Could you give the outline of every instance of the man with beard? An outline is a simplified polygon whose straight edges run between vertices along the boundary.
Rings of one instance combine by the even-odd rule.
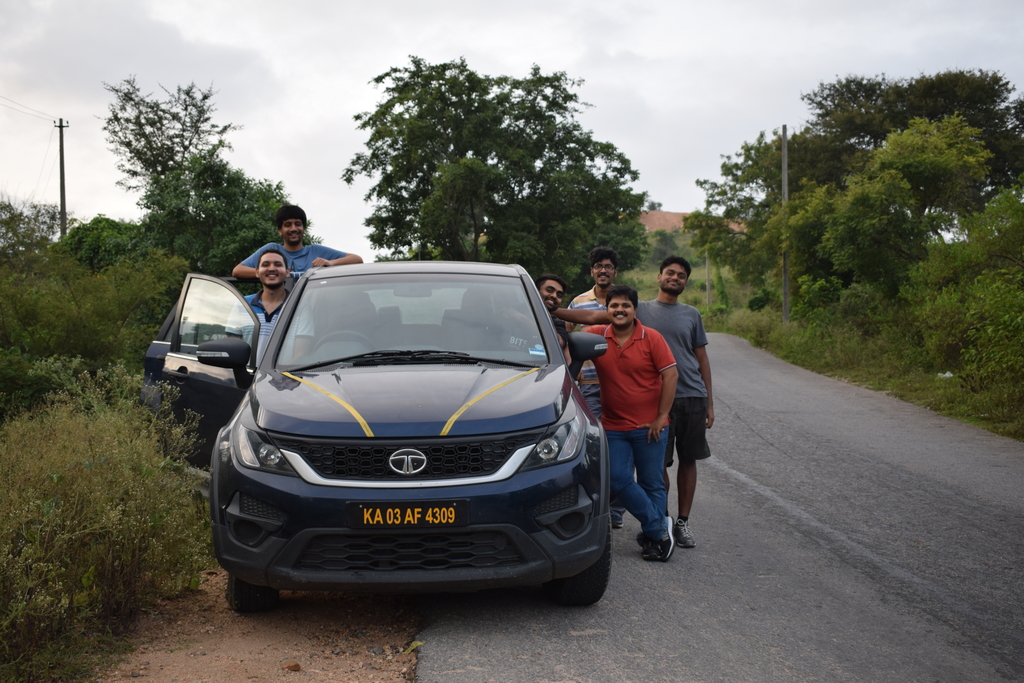
[[[545,306],[549,312],[556,331],[563,354],[567,363],[571,362],[568,347],[568,334],[565,322],[553,314],[560,307],[567,286],[565,281],[559,276],[549,273],[544,273],[535,279],[535,284],[540,294]]]
[[[282,248],[286,263],[293,277],[297,279],[309,268],[327,266],[354,264],[364,262],[360,256],[340,251],[318,244],[303,245],[307,221],[305,212],[298,206],[286,205],[279,208],[275,216],[275,220],[282,244],[268,243],[233,268],[232,275],[237,278],[257,278],[258,259],[263,252],[270,248]]]
[[[638,303],[636,316],[644,325],[661,333],[676,359],[678,374],[675,397],[670,416],[670,426],[665,455],[665,488],[671,490],[667,468],[673,464],[674,455],[678,454],[677,484],[678,514],[673,530],[676,543],[685,549],[695,547],[695,540],[688,524],[697,481],[696,461],[710,456],[705,432],[712,427],[714,420],[711,374],[706,347],[708,342],[699,311],[694,307],[678,302],[678,297],[684,290],[692,269],[687,260],[679,256],[669,256],[661,263],[658,278],[659,292],[655,299]],[[577,323],[596,324],[608,321],[607,313],[596,311],[567,311],[561,308],[556,314],[566,320]]]
[[[655,299],[638,303],[637,315],[647,326],[661,333],[675,357],[679,376],[670,417],[670,425],[665,457],[665,478],[666,492],[671,490],[667,469],[673,464],[674,454],[679,457],[676,480],[677,488],[678,515],[673,528],[676,543],[685,549],[695,547],[695,540],[688,524],[697,481],[696,461],[711,456],[705,433],[714,424],[711,372],[706,347],[708,342],[699,311],[694,307],[678,302],[678,298],[685,288],[692,270],[688,260],[679,256],[669,256],[661,263],[658,278],[659,292]]]
[[[662,336],[636,319],[637,292],[629,286],[616,285],[609,288],[607,294],[607,315],[612,324],[588,328],[588,332],[603,335],[607,341],[608,351],[594,360],[601,383],[602,422],[608,442],[612,493],[641,524],[642,530],[637,539],[642,547],[642,559],[668,561],[674,547],[671,518],[666,515],[667,502],[664,481],[664,443],[677,380],[676,361]]]
[[[260,328],[257,343],[257,364],[261,361],[267,342],[275,326],[288,293],[283,284],[290,273],[284,255],[278,247],[272,246],[267,248],[259,255],[256,276],[263,286],[261,290],[245,298],[256,315],[260,317]]]
[[[598,246],[591,250],[589,257],[591,272],[595,284],[592,289],[577,296],[570,303],[567,309],[582,311],[604,311],[606,307],[606,296],[617,274],[617,253],[614,249],[604,246]],[[592,361],[587,361],[583,364],[579,386],[580,390],[589,409],[599,421],[602,417],[602,410],[600,398],[600,381]],[[611,502],[611,524],[614,529],[622,528],[625,509],[618,500],[613,498]],[[569,332],[574,329],[574,325],[568,325]],[[607,318],[601,318],[601,322],[607,322]],[[564,319],[573,322],[573,317]]]
[[[606,307],[606,297],[617,273],[617,251],[608,247],[600,246],[594,248],[589,255],[592,276],[596,285],[592,289],[575,297],[568,306],[568,310],[591,311],[604,311]],[[580,389],[588,406],[596,418],[601,419],[600,387],[599,380],[592,361],[586,361],[583,366]],[[607,323],[607,316],[602,316],[599,321]],[[574,322],[573,318],[560,317],[570,322]]]

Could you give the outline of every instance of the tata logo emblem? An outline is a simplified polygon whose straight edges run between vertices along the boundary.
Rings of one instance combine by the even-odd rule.
[[[394,472],[404,475],[414,475],[423,471],[427,465],[427,457],[420,451],[413,449],[400,449],[392,454],[388,460],[388,465]]]

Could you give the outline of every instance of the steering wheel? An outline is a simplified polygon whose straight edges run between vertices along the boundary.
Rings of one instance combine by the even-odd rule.
[[[318,341],[315,348],[318,348],[326,343],[343,339],[348,339],[356,341],[362,344],[368,348],[372,348],[374,344],[367,336],[361,333],[349,330],[338,330],[330,333]]]

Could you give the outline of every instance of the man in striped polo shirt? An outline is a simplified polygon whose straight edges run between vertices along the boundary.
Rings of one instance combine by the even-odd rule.
[[[275,326],[288,293],[284,284],[289,275],[289,270],[284,254],[277,247],[267,247],[260,253],[256,270],[256,276],[263,286],[261,290],[245,298],[254,312],[260,319],[259,339],[257,341],[257,364],[261,361],[268,340]]]
[[[595,284],[592,289],[575,297],[567,308],[573,310],[606,311],[606,294],[612,285],[617,274],[617,252],[610,247],[598,246],[591,250],[589,257],[591,272]],[[593,361],[586,361],[583,365],[580,382],[580,390],[588,407],[599,421],[602,417],[601,399],[599,379]],[[612,498],[610,511],[612,527],[617,529],[623,527],[623,515],[626,509],[617,498]],[[567,323],[568,330],[573,332],[574,325]]]
[[[608,247],[600,246],[593,249],[590,253],[591,274],[596,284],[592,289],[575,297],[567,308],[571,310],[591,310],[602,311],[606,310],[606,298],[608,290],[612,285],[617,272],[617,251]],[[586,361],[583,366],[580,388],[586,402],[595,417],[601,418],[600,390],[599,379],[592,361]],[[569,326],[570,332],[575,327]]]

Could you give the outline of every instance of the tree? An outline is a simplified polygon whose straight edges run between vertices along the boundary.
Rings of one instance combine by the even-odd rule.
[[[104,88],[114,96],[103,129],[108,135],[107,140],[119,160],[118,169],[126,176],[118,183],[131,191],[146,188],[152,177],[163,177],[184,165],[190,158],[214,159],[222,149],[229,146],[224,135],[240,128],[233,124],[214,124],[211,119],[215,110],[212,87],[204,90],[192,83],[185,87],[179,86],[173,92],[161,87],[168,99],[162,101],[153,99],[152,94],[143,94],[133,75],[119,84],[104,83]]]
[[[187,260],[192,271],[218,274],[229,274],[233,266],[263,245],[278,240],[273,221],[275,211],[289,200],[281,183],[254,180],[222,159],[192,156],[177,168],[163,176],[153,176],[139,204],[148,212],[141,223],[154,246]]]
[[[138,223],[118,221],[101,214],[84,223],[78,222],[70,227],[67,234],[56,246],[58,250],[71,256],[94,272],[99,272],[124,260],[137,261],[147,253],[153,246],[147,235]]]
[[[386,94],[375,111],[356,115],[360,130],[368,131],[367,151],[355,155],[341,177],[350,184],[360,175],[377,179],[365,198],[376,205],[367,221],[372,245],[401,253],[412,250],[446,259],[518,262],[531,271],[576,272],[578,253],[599,226],[635,224],[645,197],[625,186],[638,178],[628,159],[609,143],[597,141],[575,121],[582,105],[573,89],[583,83],[560,72],[545,76],[536,65],[525,79],[478,75],[462,60],[433,65],[413,56],[410,66],[391,69],[373,80]]]
[[[821,83],[816,90],[802,96],[813,114],[805,133],[811,138],[820,138],[835,147],[830,160],[840,159],[840,165],[853,172],[862,170],[867,153],[882,146],[891,132],[909,129],[912,120],[921,118],[934,122],[958,114],[968,126],[978,129],[979,141],[992,152],[989,174],[982,184],[983,194],[990,199],[1000,188],[1012,184],[1024,170],[1024,97],[1011,98],[1016,88],[998,72],[960,69],[909,79],[891,79],[883,75],[872,77],[850,76],[829,84]],[[821,156],[807,159],[817,172],[807,172],[806,177],[820,184],[836,182],[836,178],[823,169]]]
[[[697,184],[706,194],[705,210],[691,213],[685,226],[695,232],[692,248],[699,252],[706,252],[715,262],[729,265],[740,281],[760,286],[775,267],[779,250],[779,241],[767,233],[768,223],[781,204],[781,137],[776,134],[770,142],[763,131],[753,143],[744,143],[736,156],[724,155],[721,167],[722,181],[698,180]]]
[[[767,278],[778,277],[782,251],[788,252],[793,281],[805,275],[815,281],[837,278],[847,287],[858,279],[875,282],[890,292],[906,276],[908,266],[924,257],[928,241],[961,230],[961,223],[1024,170],[1024,100],[1012,97],[1015,88],[996,72],[956,70],[909,79],[849,77],[825,84],[803,97],[812,111],[809,124],[789,137],[789,205],[784,208],[781,201],[781,138],[776,130],[770,138],[762,132],[754,142],[745,143],[738,154],[724,157],[721,181],[697,181],[707,195],[705,210],[687,220],[697,231],[694,247],[731,266],[740,280],[760,286]],[[877,254],[871,245],[887,245]]]
[[[138,249],[154,247],[188,260],[190,270],[218,274],[230,273],[231,268],[265,243],[277,240],[272,218],[279,205],[290,203],[281,183],[252,179],[222,158],[221,152],[229,146],[224,136],[239,126],[213,123],[213,88],[201,89],[193,83],[172,92],[162,87],[167,99],[161,101],[142,93],[133,76],[116,85],[104,85],[114,95],[104,127],[112,150],[120,159],[118,166],[125,176],[119,183],[125,188],[143,192],[138,204],[146,213],[140,224],[142,234],[131,238]],[[106,229],[100,232],[120,245],[124,237]],[[89,249],[110,252],[115,246],[93,244]],[[93,267],[100,264],[89,256],[84,262]]]
[[[0,266],[6,266],[21,270],[31,270],[32,266],[45,252],[59,227],[59,209],[56,205],[25,202],[20,202],[6,195],[0,194]]]
[[[959,116],[951,116],[935,124],[923,119],[913,119],[908,130],[890,134],[884,146],[872,152],[865,172],[854,175],[835,203],[835,213],[827,218],[821,247],[830,257],[838,270],[849,270],[861,281],[877,284],[888,294],[895,295],[905,281],[910,265],[927,259],[927,243],[943,240],[945,234],[957,228],[974,206],[973,185],[987,173],[986,163],[991,155],[976,138],[979,131],[965,125]]]

